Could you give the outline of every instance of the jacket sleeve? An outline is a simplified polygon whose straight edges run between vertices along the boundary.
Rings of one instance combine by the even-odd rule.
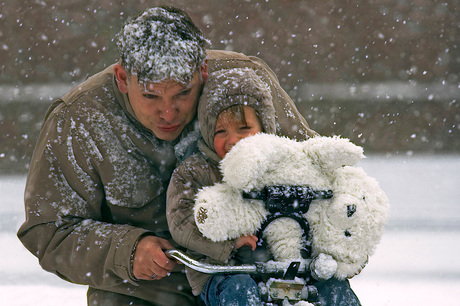
[[[25,196],[26,219],[18,232],[18,237],[31,253],[37,256],[43,269],[53,273],[70,282],[89,285],[101,289],[119,285],[128,282],[135,284],[131,269],[131,255],[136,242],[147,231],[130,225],[112,224],[104,218],[104,207],[105,195],[98,169],[102,160],[96,161],[100,157],[89,141],[83,142],[71,131],[76,122],[69,122],[57,116],[48,116],[41,131],[32,160],[26,185]]]
[[[179,244],[188,249],[199,253],[221,262],[226,262],[231,256],[235,242],[234,240],[219,242],[214,242],[204,237],[198,229],[195,222],[193,208],[195,204],[194,198],[198,191],[201,187],[213,185],[215,181],[220,181],[214,173],[209,169],[210,165],[203,165],[193,164],[194,156],[180,165],[173,173],[168,189],[167,196],[167,217],[169,229],[174,240]]]

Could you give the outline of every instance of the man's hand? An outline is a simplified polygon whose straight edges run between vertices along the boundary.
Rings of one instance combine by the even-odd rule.
[[[257,240],[258,240],[257,236],[253,235],[243,235],[236,240],[235,249],[238,249],[246,245],[251,247],[252,251],[254,251],[256,247]]]
[[[176,262],[168,258],[162,250],[170,249],[174,248],[167,240],[153,236],[145,236],[140,239],[135,250],[133,262],[133,275],[138,279],[147,280],[151,280],[153,279],[158,280],[169,275],[169,274],[175,266]]]

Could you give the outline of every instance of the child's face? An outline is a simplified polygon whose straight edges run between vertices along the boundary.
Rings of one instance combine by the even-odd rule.
[[[217,119],[214,137],[214,148],[219,157],[223,158],[226,154],[238,141],[242,139],[260,132],[262,132],[261,124],[257,115],[254,109],[247,106],[243,106],[246,124],[240,120],[235,118],[234,114],[226,110],[220,113]]]

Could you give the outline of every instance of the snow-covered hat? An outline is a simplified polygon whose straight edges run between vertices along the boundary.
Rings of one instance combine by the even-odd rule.
[[[204,37],[201,31],[193,22],[186,12],[178,8],[161,6],[148,9],[141,14],[127,21],[116,37],[122,64],[129,73],[137,75],[139,82],[144,83],[156,83],[166,80],[173,80],[183,84],[188,84],[192,79],[194,74],[204,63],[206,56],[206,48],[211,44]]]
[[[247,68],[232,68],[219,70],[211,73],[205,85],[199,102],[198,117],[200,124],[200,130],[204,140],[209,148],[214,149],[214,133],[218,115],[224,110],[235,105],[246,105],[251,107],[256,111],[262,126],[263,132],[268,133],[275,133],[276,129],[275,122],[275,112],[269,87],[256,73],[253,69]]]

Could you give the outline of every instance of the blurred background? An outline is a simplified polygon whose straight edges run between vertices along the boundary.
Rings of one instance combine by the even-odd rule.
[[[367,158],[360,164],[368,174],[376,178],[390,199],[392,215],[381,243],[363,273],[350,281],[364,305],[455,305],[460,299],[460,202],[460,38],[460,2],[456,0],[307,0],[170,0],[158,1],[138,0],[122,1],[100,0],[1,0],[0,5],[0,246],[0,305],[84,305],[86,287],[66,283],[40,269],[36,259],[20,244],[15,234],[24,217],[23,194],[25,179],[33,149],[46,111],[51,102],[91,75],[117,61],[118,57],[113,38],[128,17],[152,6],[166,4],[185,8],[216,49],[231,50],[260,57],[268,63],[313,129],[323,135],[341,135],[364,147]]]
[[[0,6],[0,173],[26,172],[44,114],[50,102],[92,74],[115,62],[119,58],[112,38],[120,29],[121,25],[128,17],[154,5],[167,4],[185,8],[212,43],[213,48],[231,50],[258,56],[268,63],[278,76],[283,87],[293,98],[313,129],[324,135],[341,135],[364,147],[367,153],[403,154],[460,152],[460,87],[460,3],[456,0],[371,0],[367,1],[339,0],[333,1],[311,0],[245,0],[152,1],[72,0],[3,0]]]

